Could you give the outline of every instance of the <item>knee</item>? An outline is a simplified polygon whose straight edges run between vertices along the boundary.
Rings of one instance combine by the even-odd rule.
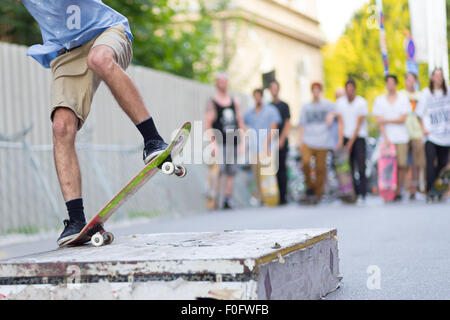
[[[112,51],[108,48],[94,47],[89,54],[87,60],[87,64],[90,69],[101,76],[107,75],[109,73],[113,70],[115,63],[114,55]]]
[[[78,126],[78,119],[74,113],[70,110],[61,108],[56,110],[53,116],[53,121],[52,126],[53,136],[56,141],[74,141],[77,132]]]

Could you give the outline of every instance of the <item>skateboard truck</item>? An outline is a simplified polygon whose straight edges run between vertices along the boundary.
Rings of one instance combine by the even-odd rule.
[[[186,176],[187,172],[186,168],[183,166],[179,165],[175,165],[171,162],[167,162],[163,164],[161,168],[162,173],[166,174],[167,175],[175,175],[180,178],[184,178]]]
[[[99,247],[105,245],[111,244],[114,240],[114,236],[112,233],[108,232],[104,232],[102,233],[98,232],[91,237],[91,244],[96,247]]]

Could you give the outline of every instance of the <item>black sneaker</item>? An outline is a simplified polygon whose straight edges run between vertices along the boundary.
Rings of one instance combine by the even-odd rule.
[[[434,193],[432,192],[428,192],[427,194],[426,201],[429,205],[430,204],[435,202],[435,198],[436,198]]]
[[[403,198],[402,195],[396,195],[393,201],[396,202],[401,202]]]
[[[313,205],[318,204],[319,200],[318,199],[315,195],[314,190],[310,189],[308,189],[305,194],[301,197],[300,202],[302,204]]]
[[[150,140],[146,142],[143,152],[143,158],[144,162],[146,165],[166,150],[168,146],[169,145],[162,140]],[[170,154],[166,161],[167,162],[171,162],[171,159]]]
[[[60,236],[57,241],[57,244],[60,245],[73,239],[77,236],[86,225],[86,223],[84,222],[75,221],[71,220],[64,220],[64,224],[65,228]]]
[[[225,198],[224,203],[223,209],[226,210],[232,210],[234,207],[231,200],[230,199],[226,199]]]

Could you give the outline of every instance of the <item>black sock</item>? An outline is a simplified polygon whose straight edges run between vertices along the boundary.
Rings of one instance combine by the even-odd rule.
[[[150,118],[136,125],[136,126],[142,135],[144,139],[144,143],[145,143],[150,140],[163,140],[159,134],[157,130],[152,117],[150,117]]]
[[[70,220],[80,222],[86,223],[84,212],[83,201],[82,197],[78,199],[76,199],[66,202],[66,205],[68,212]]]

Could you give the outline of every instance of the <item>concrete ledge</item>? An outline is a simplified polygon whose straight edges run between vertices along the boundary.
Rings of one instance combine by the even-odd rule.
[[[111,245],[99,248],[89,246],[63,249],[10,260],[0,261],[0,296],[9,299],[190,299],[205,298],[228,299],[319,299],[339,287],[338,251],[336,230],[330,229],[302,230],[234,231],[218,233],[196,233],[135,235],[118,239]]]

